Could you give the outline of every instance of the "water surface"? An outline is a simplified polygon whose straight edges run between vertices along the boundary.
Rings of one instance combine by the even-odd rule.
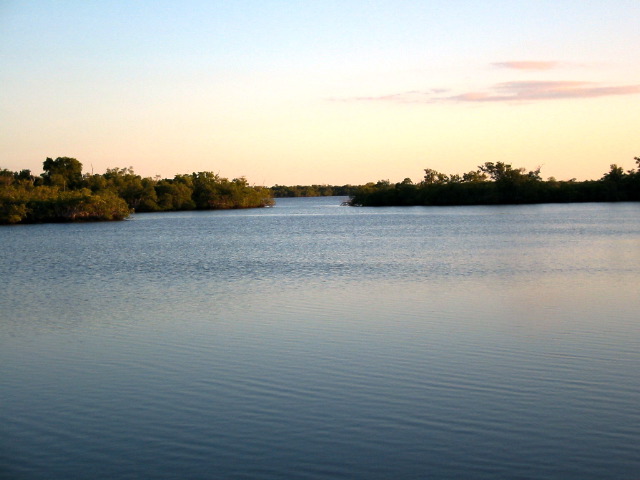
[[[140,214],[125,222],[0,227],[0,365],[0,477],[24,479],[49,478],[292,478],[325,479],[428,478],[615,479],[640,477],[640,324],[640,207],[637,203],[482,207],[340,208],[340,198],[279,199],[275,208],[255,210]]]

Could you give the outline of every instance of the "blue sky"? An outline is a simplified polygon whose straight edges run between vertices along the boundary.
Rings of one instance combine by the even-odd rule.
[[[634,156],[640,155],[637,128],[640,123],[640,5],[639,1],[343,1],[264,1],[106,2],[76,1],[0,2],[0,127],[0,168],[40,170],[45,157],[76,156],[88,171],[131,166],[144,177],[210,170],[231,178],[243,175],[257,184],[362,183],[384,179],[421,178],[424,167],[461,174],[486,161],[502,161],[530,169],[542,165],[542,176],[597,178],[614,162],[631,169]]]

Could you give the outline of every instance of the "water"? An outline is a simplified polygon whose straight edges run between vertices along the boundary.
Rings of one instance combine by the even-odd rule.
[[[371,209],[339,207],[340,198],[280,199],[274,209],[143,214],[119,223],[37,225],[0,227],[0,426],[0,477],[15,479],[252,478],[349,479],[471,478],[478,479],[615,479],[640,477],[640,205],[631,203],[533,206]]]

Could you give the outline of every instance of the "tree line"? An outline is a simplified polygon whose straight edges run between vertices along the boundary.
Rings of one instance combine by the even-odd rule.
[[[286,186],[277,184],[270,188],[270,189],[274,197],[280,198],[285,197],[312,197],[335,196],[349,196],[353,195],[358,187],[351,185],[333,186],[335,185],[304,185]]]
[[[103,174],[83,174],[82,165],[76,158],[59,157],[55,159],[47,158],[43,164],[43,174],[34,176],[29,169],[15,172],[4,169],[0,170],[0,224],[70,221],[120,220],[129,216],[130,212],[146,212],[206,209],[256,208],[273,205],[272,193],[268,188],[251,186],[244,177],[229,180],[211,172],[201,172],[179,175],[171,179],[143,178],[135,173],[133,168],[110,168]]]
[[[274,205],[273,197],[325,196],[350,196],[349,204],[353,206],[470,205],[583,202],[640,201],[640,157],[634,157],[637,168],[626,171],[614,163],[599,180],[577,181],[558,181],[553,178],[542,180],[539,168],[529,171],[501,162],[486,162],[475,170],[462,174],[447,174],[426,168],[421,182],[415,183],[409,178],[394,184],[385,180],[358,186],[347,185],[339,186],[324,185],[259,187],[250,185],[244,177],[229,180],[209,171],[178,175],[170,179],[142,177],[131,168],[110,168],[103,174],[83,174],[81,163],[73,157],[46,158],[43,164],[43,173],[35,177],[29,169],[16,172],[0,169],[0,224],[69,221],[122,220],[132,212],[147,212],[210,209],[256,208]]]
[[[427,206],[472,205],[589,202],[640,201],[640,157],[634,157],[638,168],[627,171],[615,164],[598,180],[578,181],[574,179],[567,181],[558,181],[552,177],[544,181],[540,175],[540,168],[530,171],[501,162],[486,162],[475,170],[462,175],[456,174],[450,175],[426,168],[423,180],[417,184],[408,178],[401,182],[393,184],[386,180],[368,184],[358,187],[348,203],[353,206],[405,206],[422,205]]]

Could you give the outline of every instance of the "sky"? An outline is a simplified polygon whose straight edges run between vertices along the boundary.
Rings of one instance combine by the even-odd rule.
[[[499,161],[530,170],[540,166],[542,177],[599,179],[613,162],[629,170],[640,153],[640,0],[409,0],[375,1],[352,0],[64,1],[40,0],[35,2],[0,0],[0,168],[41,173],[45,157],[77,157],[87,173],[131,166],[141,176],[169,178],[181,174],[209,170],[229,179],[244,176],[254,185],[360,184],[381,180],[421,180],[426,167],[446,173],[465,173],[488,161]]]

